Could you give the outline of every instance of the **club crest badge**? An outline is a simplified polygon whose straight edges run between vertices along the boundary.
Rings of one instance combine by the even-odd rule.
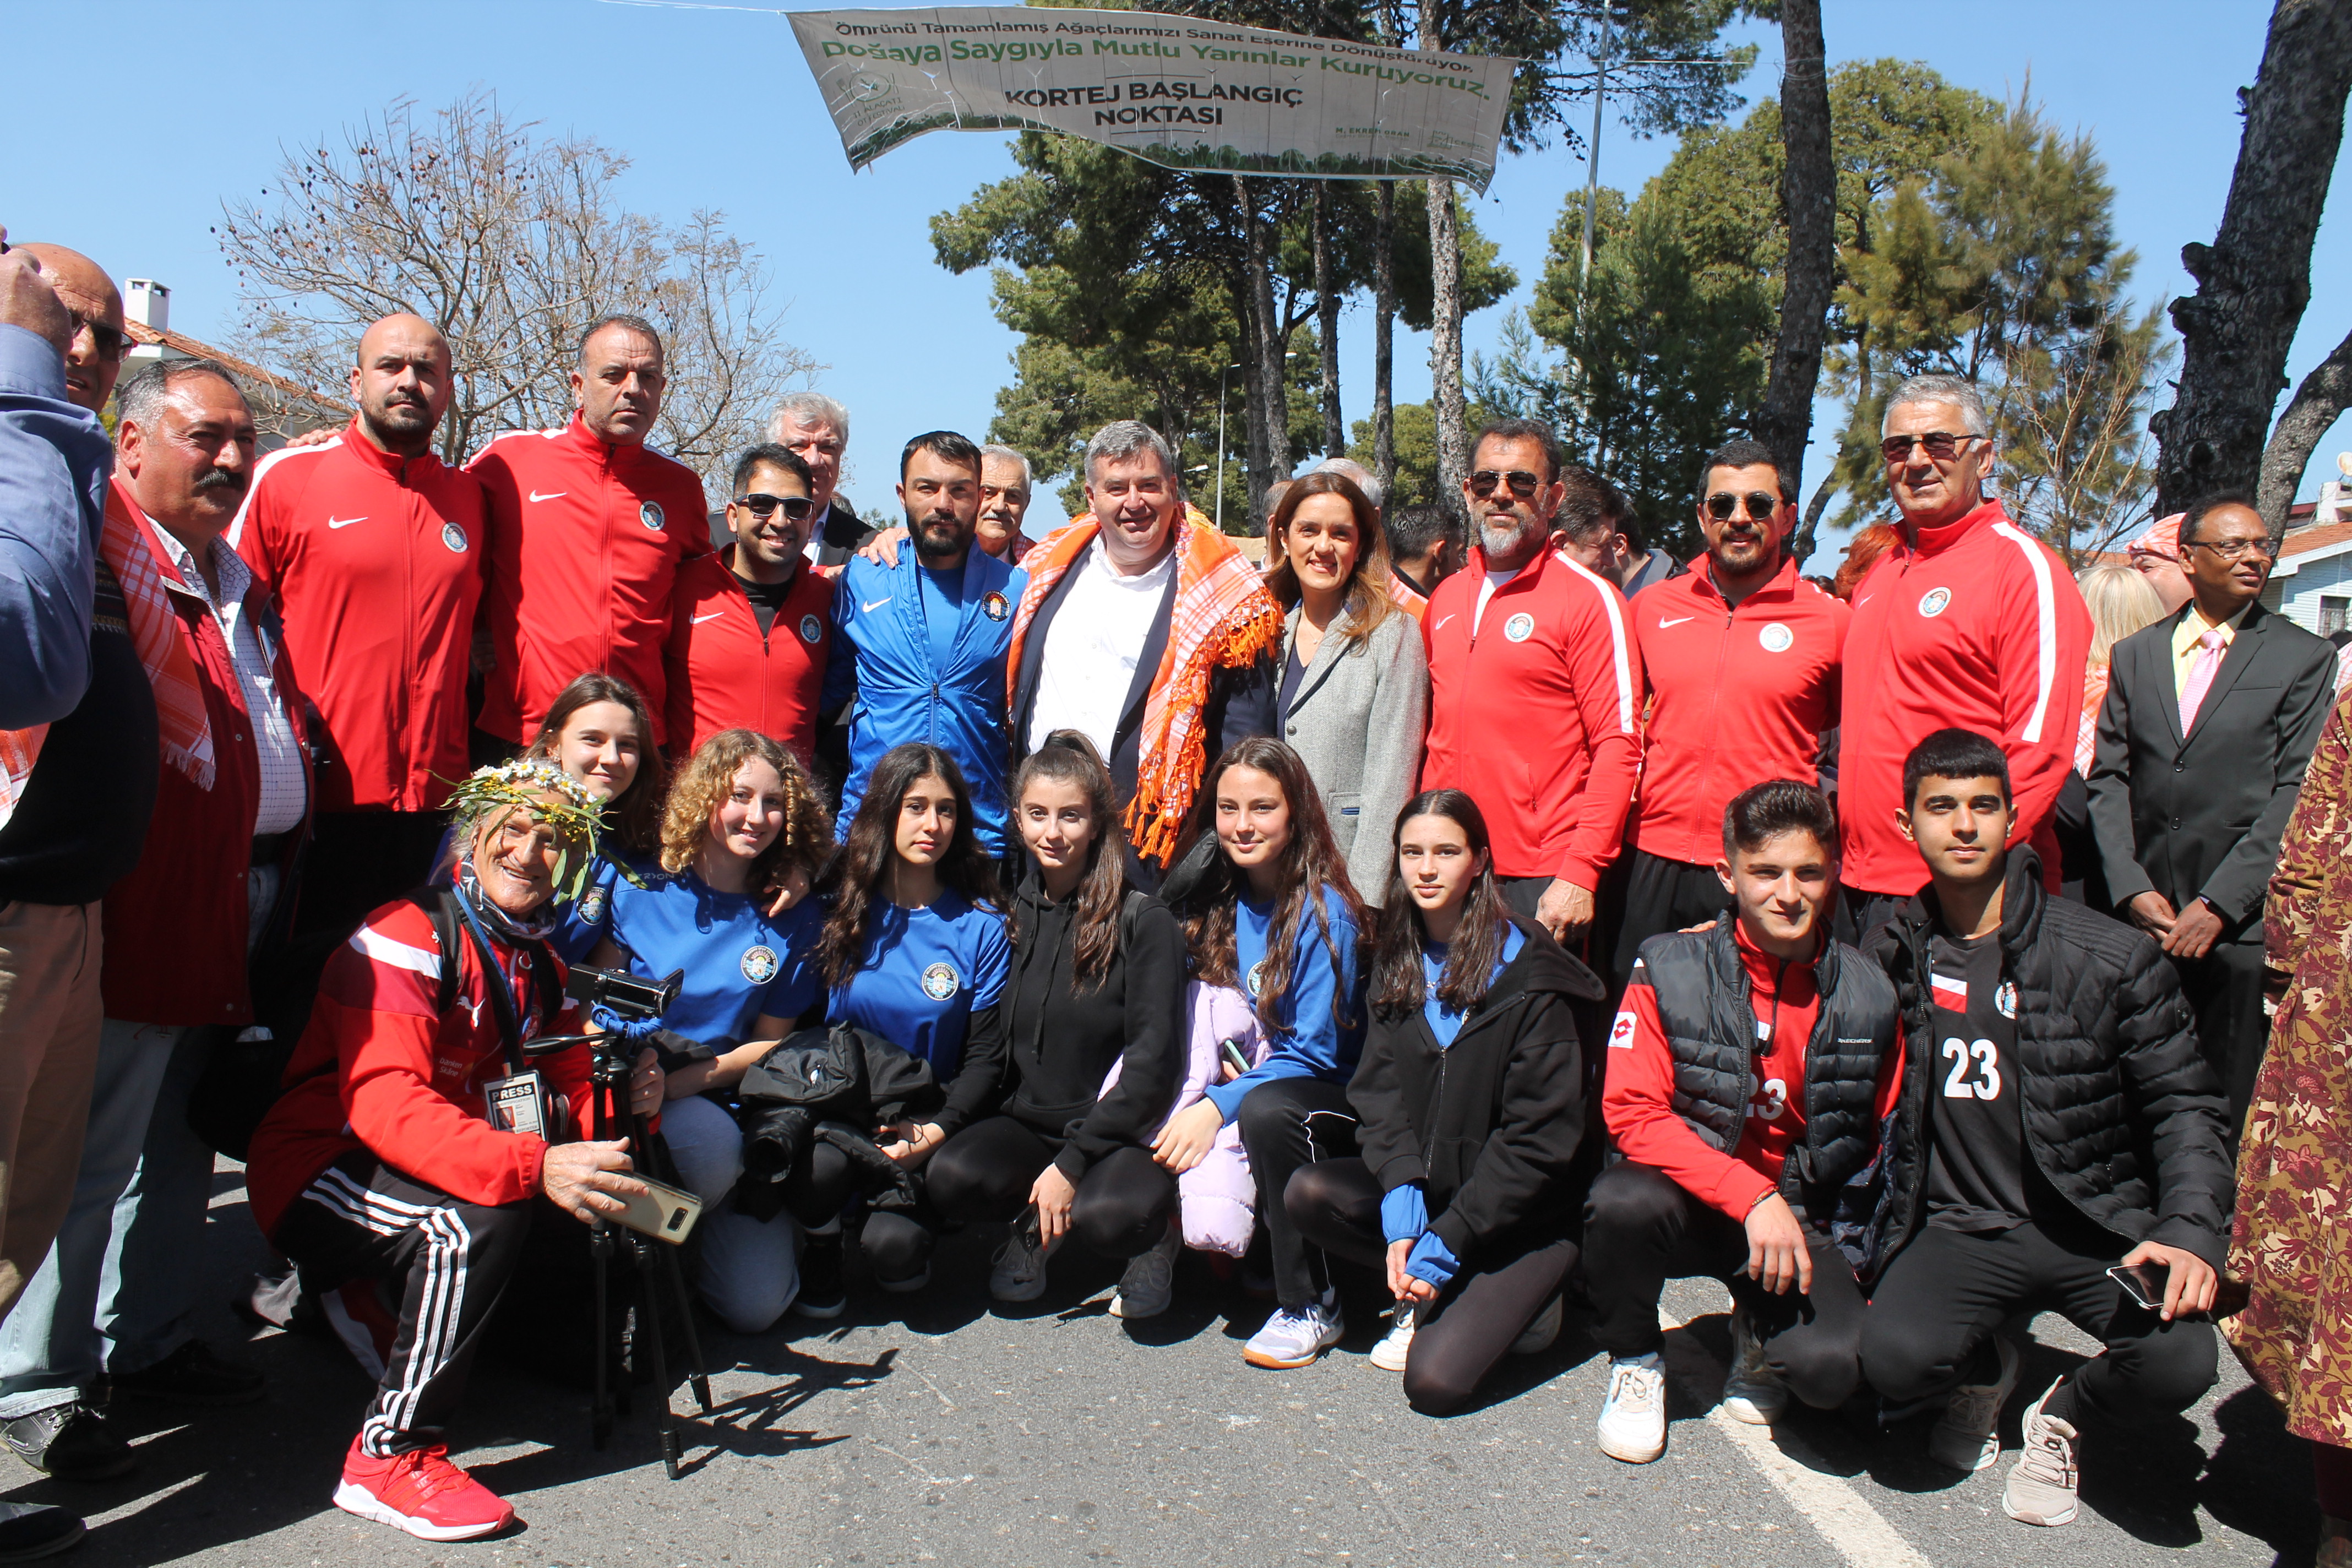
[[[454,553],[464,554],[468,550],[469,541],[464,530],[456,521],[446,522],[441,531],[441,539],[446,548]]]
[[[1948,607],[1952,598],[1952,591],[1947,587],[1939,586],[1929,590],[1918,603],[1918,613],[1923,617],[1933,618],[1941,615]]]
[[[1995,1006],[2002,1017],[2013,1020],[2016,1016],[2018,994],[2014,982],[2004,980],[1995,991]]]
[[[578,911],[581,921],[590,927],[602,925],[607,911],[608,890],[600,885],[589,888],[580,900]]]
[[[740,963],[740,970],[745,979],[754,984],[764,984],[774,977],[778,971],[778,959],[773,950],[764,945],[756,945],[744,951]]]
[[[663,509],[659,503],[648,500],[641,505],[639,515],[641,522],[650,531],[659,531],[665,527],[666,516]]]
[[[1620,1012],[1615,1016],[1608,1038],[1609,1048],[1633,1049],[1637,1026],[1634,1016],[1630,1012]]]
[[[1010,605],[1005,595],[1000,592],[992,591],[983,597],[982,604],[983,612],[992,620],[1001,621],[1006,619],[1010,613]]]
[[[799,632],[804,642],[814,646],[821,639],[823,629],[822,624],[816,616],[811,614],[803,616],[799,625]]]
[[[959,984],[959,978],[954,969],[945,962],[936,962],[923,971],[920,983],[922,990],[926,996],[935,1001],[945,1001],[955,994]]]
[[[1244,981],[1246,991],[1253,998],[1257,997],[1260,994],[1268,961],[1262,959],[1248,971]]]
[[[1765,626],[1759,634],[1759,644],[1767,652],[1779,653],[1787,651],[1793,646],[1794,638],[1791,629],[1782,623],[1773,622]]]
[[[1525,641],[1533,634],[1535,623],[1531,615],[1523,612],[1513,616],[1505,625],[1504,634],[1507,640],[1517,643]]]

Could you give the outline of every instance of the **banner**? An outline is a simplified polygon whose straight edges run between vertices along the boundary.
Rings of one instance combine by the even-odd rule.
[[[937,130],[1057,132],[1105,143],[1168,168],[1317,178],[1451,177],[1483,192],[1492,175],[1517,60],[1382,47],[1149,13],[1006,6],[790,13],[792,25],[856,169],[914,137]]]

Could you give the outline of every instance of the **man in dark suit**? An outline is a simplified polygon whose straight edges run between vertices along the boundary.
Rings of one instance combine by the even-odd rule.
[[[816,508],[805,552],[814,563],[829,573],[836,571],[875,533],[836,493],[849,428],[848,412],[836,399],[816,392],[794,392],[782,398],[769,420],[769,439],[795,452],[808,464],[813,476],[812,497]]]
[[[2179,528],[2181,565],[2193,596],[2179,612],[2116,644],[2088,785],[2093,827],[2117,914],[2155,935],[2176,967],[2195,1016],[2201,1050],[2227,1089],[2233,1137],[2244,1116],[2268,1032],[2262,1005],[2263,899],[2302,779],[2334,696],[2335,652],[2326,643],[2258,604],[2277,549],[2247,493],[2209,495],[2189,509]]]

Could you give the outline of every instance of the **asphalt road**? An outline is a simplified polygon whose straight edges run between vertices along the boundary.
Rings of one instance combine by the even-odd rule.
[[[2225,1355],[2223,1383],[2188,1419],[2086,1443],[2083,1516],[2062,1531],[2032,1531],[2002,1516],[1998,1499],[2009,1461],[1963,1480],[1925,1460],[1918,1426],[1885,1433],[1811,1413],[1767,1435],[1709,1414],[1727,1349],[1727,1299],[1710,1283],[1670,1289],[1674,1419],[1667,1458],[1647,1468],[1619,1465],[1591,1445],[1606,1363],[1572,1327],[1549,1353],[1507,1363],[1486,1403],[1444,1422],[1415,1415],[1366,1356],[1379,1325],[1360,1315],[1342,1349],[1297,1373],[1257,1372],[1238,1352],[1265,1311],[1188,1260],[1170,1314],[1132,1332],[1103,1310],[1116,1270],[1076,1255],[1056,1258],[1050,1293],[1032,1307],[999,1313],[984,1294],[990,1236],[971,1232],[943,1244],[932,1289],[915,1300],[855,1295],[847,1318],[742,1342],[706,1328],[718,1409],[687,1423],[688,1474],[665,1479],[642,1396],[605,1452],[590,1449],[585,1394],[486,1364],[452,1438],[463,1462],[519,1507],[528,1527],[495,1542],[435,1546],[340,1513],[326,1500],[370,1386],[336,1346],[299,1335],[249,1332],[220,1304],[261,1253],[234,1168],[223,1167],[212,1217],[206,1336],[268,1372],[269,1394],[254,1406],[195,1413],[124,1404],[110,1414],[143,1459],[131,1478],[90,1487],[47,1481],[12,1459],[7,1496],[78,1508],[93,1527],[73,1564],[1168,1564],[1545,1563],[1934,1568],[2310,1563],[2315,1524],[2306,1453]],[[2061,1321],[2037,1321],[2026,1384],[2038,1387],[2091,1347]],[[2003,1426],[2013,1450],[2019,1397]]]

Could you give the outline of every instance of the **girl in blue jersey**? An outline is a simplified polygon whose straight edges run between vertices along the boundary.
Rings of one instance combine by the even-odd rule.
[[[830,992],[826,1021],[869,1029],[929,1064],[947,1095],[934,1120],[877,1130],[886,1154],[914,1170],[992,1100],[1000,1077],[1003,1044],[997,1006],[1010,964],[1010,942],[991,863],[978,844],[966,783],[950,753],[929,743],[908,743],[887,752],[876,765],[845,841],[819,885],[825,913],[815,964]],[[814,1317],[835,1316],[842,1308],[840,1213],[853,1188],[851,1168],[836,1150],[819,1142],[786,1183],[786,1202],[809,1229],[803,1262],[799,1310]],[[891,1291],[912,1291],[928,1282],[932,1235],[904,1214],[876,1209],[866,1220],[861,1245],[877,1282]]]
[[[660,820],[667,783],[664,763],[655,746],[652,721],[641,696],[628,683],[599,671],[575,677],[558,696],[525,754],[552,760],[605,805],[600,859],[578,898],[562,905],[551,945],[567,963],[581,962],[597,944],[614,885],[623,882],[614,863],[625,860],[635,870],[650,868],[660,849]]]
[[[1260,1066],[1218,1085],[1171,1121],[1156,1145],[1163,1163],[1181,1173],[1205,1156],[1223,1123],[1238,1120],[1271,1249],[1278,1309],[1244,1350],[1250,1364],[1278,1368],[1306,1366],[1342,1336],[1345,1328],[1320,1251],[1307,1242],[1286,1212],[1283,1196],[1292,1173],[1308,1163],[1356,1154],[1356,1118],[1346,1095],[1363,1037],[1363,1008],[1357,957],[1360,907],[1332,838],[1317,789],[1298,754],[1281,742],[1262,735],[1239,742],[1220,756],[1193,815],[1187,843],[1213,830],[1222,852],[1183,903],[1193,977],[1209,985],[1238,986],[1252,998],[1273,1048]]]
[[[824,998],[812,964],[821,921],[813,902],[772,915],[759,895],[787,865],[812,875],[831,846],[830,823],[812,779],[779,742],[738,728],[711,736],[680,771],[663,809],[658,869],[638,885],[616,877],[610,885],[604,930],[589,963],[655,981],[682,971],[679,996],[659,1022],[668,1035],[690,1043],[665,1053],[667,1100],[661,1128],[685,1185],[704,1199],[699,1285],[706,1301],[736,1332],[759,1332],[776,1321],[791,1301],[794,1279],[792,1225],[784,1215],[757,1222],[721,1204],[741,1172],[741,1132],[723,1100],[745,1072]]]

